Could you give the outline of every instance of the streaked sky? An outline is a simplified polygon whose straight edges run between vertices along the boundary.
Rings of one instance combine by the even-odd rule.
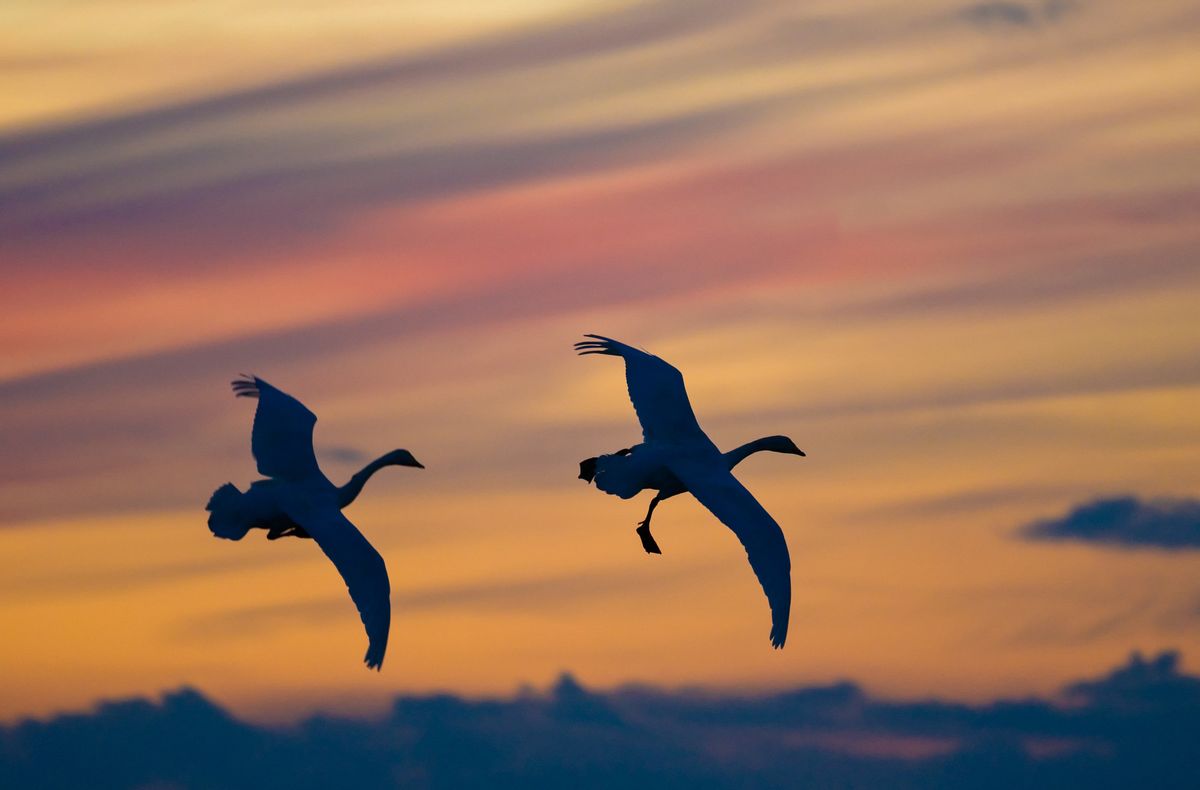
[[[378,3],[20,2],[0,6],[0,641],[0,718],[38,714],[190,683],[244,714],[271,718],[316,706],[371,709],[399,690],[507,691],[568,669],[593,686],[631,681],[753,689],[851,676],[881,695],[972,698],[1055,690],[1064,680],[1103,671],[1131,649],[1180,648],[1190,669],[1200,657],[1200,554],[1025,540],[1023,527],[1104,495],[1200,496],[1200,11],[1183,0],[940,2]],[[633,529],[646,504],[604,497],[575,478],[579,459],[635,443],[639,434],[616,361],[572,356],[580,332],[599,332],[648,348],[682,369],[702,424],[723,448],[766,434],[790,434],[810,457],[755,456],[738,473],[783,526],[792,550],[795,605],[787,649],[771,651],[767,608],[735,538],[692,501],[670,500],[655,515],[662,558],[643,555]],[[408,447],[429,469],[382,471],[348,514],[388,558],[394,593],[393,638],[382,675],[361,669],[362,631],[333,567],[307,542],[214,541],[201,508],[217,484],[253,480],[249,404],[231,399],[228,380],[251,371],[304,400],[318,414],[317,455],[335,483],[390,448]]]

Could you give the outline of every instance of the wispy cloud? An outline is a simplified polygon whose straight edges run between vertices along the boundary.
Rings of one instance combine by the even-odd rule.
[[[649,595],[684,582],[691,583],[711,576],[723,570],[717,566],[709,565],[669,571],[648,580],[627,570],[588,571],[546,577],[461,584],[429,589],[397,589],[393,594],[395,606],[407,615],[436,610],[506,611],[553,611],[565,607],[575,607],[591,599],[610,599],[619,594]],[[236,608],[229,611],[192,618],[175,626],[175,636],[187,640],[251,636],[257,638],[274,629],[311,625],[328,620],[345,618],[350,605],[342,595],[320,599]]]
[[[1030,28],[1058,21],[1067,13],[1077,8],[1076,0],[1035,0],[1031,2],[1016,2],[1012,0],[990,0],[967,6],[962,12],[965,18],[975,25],[986,30],[996,30],[1006,28]]]
[[[189,239],[198,244],[217,225],[243,245],[262,234],[270,217],[286,227],[285,215],[324,225],[364,204],[436,198],[468,190],[659,156],[753,117],[756,102],[730,97],[689,110],[588,126],[547,123],[497,134],[523,116],[576,107],[583,95],[559,89],[525,93],[508,106],[486,103],[477,114],[446,108],[445,96],[477,81],[508,76],[519,83],[535,75],[547,76],[571,63],[652,47],[755,19],[755,5],[671,2],[638,4],[495,35],[416,56],[401,56],[101,120],[89,120],[0,138],[0,159],[20,163],[0,177],[0,224],[9,236],[95,229],[96,225],[176,222],[179,233],[200,221],[210,231]],[[403,112],[344,112],[353,97],[400,103]],[[253,206],[256,231],[249,237],[231,230],[245,221],[245,206]],[[622,87],[602,87],[598,91],[621,94]],[[265,125],[267,134],[249,132]],[[297,127],[296,115],[309,119]]]
[[[123,593],[194,578],[207,577],[273,564],[269,558],[241,556],[220,560],[202,560],[144,563],[128,567],[90,571],[74,569],[69,573],[44,574],[26,578],[10,576],[0,583],[0,595],[7,601],[38,599],[43,600],[54,597],[70,597],[95,593]]]

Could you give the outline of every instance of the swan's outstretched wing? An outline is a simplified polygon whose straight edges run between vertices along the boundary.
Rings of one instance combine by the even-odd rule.
[[[587,334],[588,340],[575,343],[579,355],[598,354],[621,356],[625,361],[628,392],[642,427],[645,439],[680,439],[702,433],[690,404],[682,375],[677,369],[658,357],[614,340],[594,334]]]
[[[379,669],[384,658],[390,626],[390,583],[384,559],[349,520],[345,518],[332,500],[315,504],[297,497],[285,498],[281,503],[286,514],[307,531],[338,570],[346,584],[351,598],[358,610],[369,640],[369,645],[364,660],[368,668]]]
[[[689,460],[668,462],[669,469],[683,482],[694,497],[735,533],[745,548],[750,563],[767,597],[772,613],[771,643],[778,649],[785,644],[789,622],[791,595],[790,558],[785,538],[778,524],[745,487],[726,469],[719,465]]]
[[[232,387],[237,397],[257,398],[259,402],[255,415],[252,434],[252,451],[257,463],[258,471],[265,476],[291,480],[305,479],[319,472],[313,446],[313,430],[317,417],[299,401],[257,377],[247,377],[232,381]]]

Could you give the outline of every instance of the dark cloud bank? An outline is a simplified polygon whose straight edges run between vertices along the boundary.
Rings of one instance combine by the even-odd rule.
[[[447,695],[397,698],[389,715],[379,721],[315,717],[293,728],[270,729],[239,722],[193,689],[172,692],[158,702],[141,699],[106,703],[93,712],[0,728],[0,786],[8,788],[572,788],[827,788],[1200,787],[1200,678],[1181,673],[1176,653],[1165,653],[1147,660],[1138,654],[1106,676],[1068,686],[1057,701],[1030,699],[975,706],[935,701],[886,703],[849,683],[803,688],[764,697],[632,688],[595,694],[565,675],[548,694],[524,694],[508,700],[474,701]]]
[[[1187,499],[1146,501],[1130,496],[1095,500],[1078,506],[1063,516],[1039,521],[1025,528],[1024,535],[1031,539],[1084,541],[1121,547],[1150,547],[1171,550],[1200,549],[1200,500]]]

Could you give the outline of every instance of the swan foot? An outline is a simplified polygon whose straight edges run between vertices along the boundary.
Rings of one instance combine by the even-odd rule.
[[[651,533],[647,522],[640,522],[636,530],[645,551],[649,554],[662,554],[661,550]]]

